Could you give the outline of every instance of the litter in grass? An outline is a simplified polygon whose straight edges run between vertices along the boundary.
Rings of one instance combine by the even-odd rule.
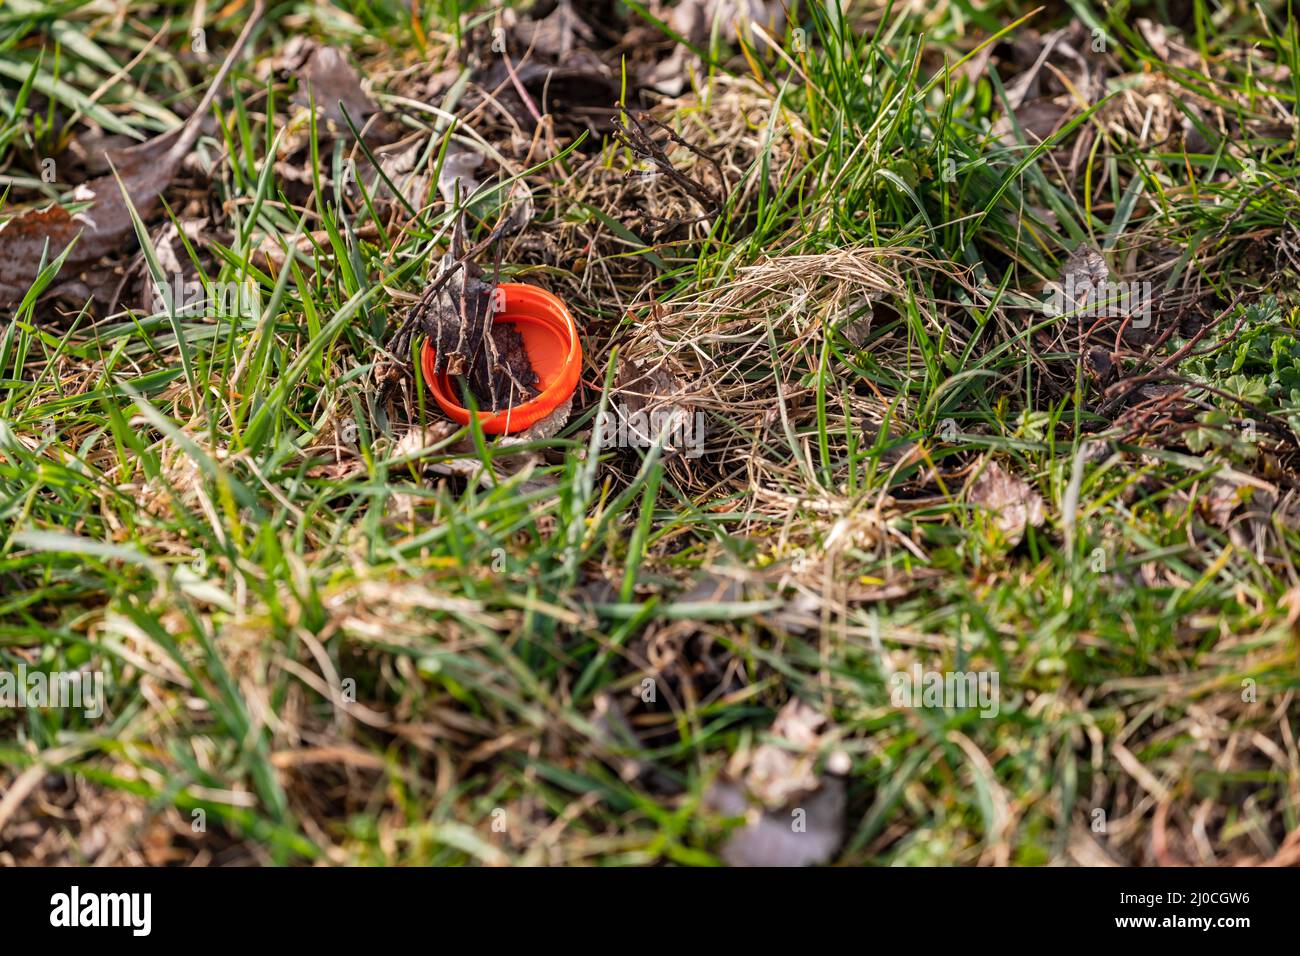
[[[190,11],[212,55],[161,8],[16,0],[0,25],[0,309],[0,421],[0,671],[102,672],[107,725],[33,706],[0,715],[17,748],[0,749],[0,863],[188,864],[1281,865],[1298,862],[1295,554],[1300,513],[1300,206],[1294,150],[1296,37],[1272,7],[1216,7],[1212,29],[1178,3],[1157,24],[1050,6],[1015,21],[1006,5],[784,5],[767,2],[546,0],[520,8],[338,2],[277,9],[261,21],[249,1]],[[997,708],[898,705],[891,673],[996,675]],[[559,333],[539,349],[497,293],[546,292]],[[67,252],[48,287],[36,274]]]

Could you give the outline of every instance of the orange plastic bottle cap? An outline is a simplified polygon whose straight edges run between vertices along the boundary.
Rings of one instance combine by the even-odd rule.
[[[503,296],[503,305],[494,317],[494,323],[512,324],[521,335],[526,354],[538,378],[539,394],[528,401],[498,412],[478,411],[478,419],[484,432],[490,434],[508,434],[521,431],[549,416],[574,393],[578,382],[583,359],[575,322],[563,302],[553,294],[539,287],[518,283],[502,283],[497,287]],[[424,375],[436,402],[452,420],[464,425],[470,422],[470,411],[463,406],[448,373],[435,374],[436,353],[426,338],[421,357]]]

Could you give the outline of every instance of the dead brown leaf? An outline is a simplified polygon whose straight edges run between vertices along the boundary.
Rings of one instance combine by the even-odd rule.
[[[844,831],[845,785],[838,777],[817,773],[815,763],[831,732],[830,719],[796,697],[781,708],[768,733],[774,739],[761,743],[750,755],[741,781],[719,781],[710,789],[706,802],[719,813],[746,816],[746,825],[731,833],[721,852],[723,859],[732,866],[808,866],[829,862],[842,843]],[[828,756],[828,768],[839,774],[850,769],[847,755],[838,751]],[[733,766],[730,773],[737,777],[741,768]]]
[[[1067,121],[1070,110],[1068,103],[1060,102],[1062,98],[1044,97],[1028,101],[1014,110],[1015,125],[1006,114],[994,124],[992,131],[995,137],[1005,145],[1013,147],[1020,143],[1014,126],[1018,125],[1024,137],[1024,142],[1032,146],[1045,142]]]
[[[688,400],[688,390],[682,378],[665,361],[659,365],[651,366],[634,361],[621,362],[615,381],[614,396],[610,414],[621,417],[623,426],[632,440],[643,447],[652,446],[663,433],[669,438],[664,445],[665,457],[683,451],[672,439],[694,434],[693,418],[696,406]]]
[[[258,0],[249,18],[195,112],[181,126],[140,145],[114,154],[117,172],[80,185],[72,196],[78,202],[90,202],[89,209],[73,214],[59,204],[43,209],[29,209],[0,226],[0,306],[14,306],[38,278],[43,260],[47,265],[67,250],[62,272],[68,278],[121,246],[134,235],[131,207],[144,219],[157,208],[163,190],[169,185],[200,134],[201,122],[262,13],[265,0]]]
[[[478,152],[453,141],[448,147],[438,178],[438,190],[447,204],[455,204],[459,195],[469,196],[479,189],[480,181],[472,175],[483,164],[483,157]]]
[[[308,55],[302,69],[301,83],[290,101],[309,108],[313,101],[321,116],[339,132],[345,132],[349,129],[344,112],[360,130],[368,118],[379,109],[362,87],[360,77],[340,50],[325,46],[315,46]]]
[[[1110,276],[1110,270],[1102,254],[1095,246],[1085,242],[1078,245],[1064,263],[1059,281],[1066,296],[1064,311],[1068,314],[1082,311],[1096,305],[1103,293]]]
[[[803,794],[817,789],[819,782],[814,766],[822,731],[829,723],[827,718],[811,706],[795,697],[782,708],[769,730],[770,735],[779,739],[782,743],[766,742],[755,749],[745,780],[749,793],[770,808],[779,807]]]
[[[728,865],[736,867],[796,867],[822,865],[831,860],[843,841],[843,821],[846,803],[844,782],[832,778],[796,806],[778,811],[756,809],[746,803],[742,788],[734,784],[719,784],[711,794],[711,805],[720,813],[746,816],[746,824],[731,834],[721,850],[721,856]]]
[[[515,26],[514,33],[521,44],[535,53],[560,59],[565,58],[578,49],[591,46],[595,40],[595,32],[578,11],[571,0],[559,0],[552,11],[541,19],[522,18]]]
[[[968,503],[993,513],[996,526],[1000,529],[1009,544],[1013,546],[1019,543],[1027,526],[1041,526],[1044,520],[1044,503],[1042,497],[1023,480],[1011,474],[991,458],[986,458],[973,481],[967,486],[966,499]]]
[[[697,47],[707,44],[714,22],[718,22],[720,36],[728,42],[734,43],[742,36],[751,47],[755,45],[754,26],[760,26],[773,37],[779,37],[785,32],[786,16],[785,4],[771,0],[682,0],[668,13],[667,22],[678,33]]]

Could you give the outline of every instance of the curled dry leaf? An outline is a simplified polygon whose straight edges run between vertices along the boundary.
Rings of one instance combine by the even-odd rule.
[[[1059,284],[1065,298],[1062,311],[1067,314],[1086,314],[1086,310],[1096,305],[1103,293],[1110,274],[1109,268],[1103,256],[1095,246],[1085,242],[1078,245],[1067,259],[1062,268]]]
[[[683,381],[664,364],[652,366],[629,360],[621,363],[616,377],[614,391],[615,401],[611,403],[610,414],[621,418],[620,425],[634,442],[644,447],[654,444],[662,434],[666,436],[664,456],[676,455],[683,450],[674,441],[695,434],[694,421],[695,407],[687,398],[688,390]]]
[[[92,204],[86,210],[73,214],[61,205],[24,211],[0,226],[0,307],[12,307],[20,301],[38,277],[42,258],[48,264],[66,251],[64,275],[79,272],[118,248],[135,233],[131,207],[144,219],[156,209],[163,190],[169,185],[200,135],[202,120],[262,13],[264,0],[258,0],[250,17],[197,108],[181,126],[137,146],[110,154],[118,172],[97,178],[76,188],[73,200]]]
[[[1042,97],[1025,103],[1014,110],[1015,125],[1007,114],[998,119],[992,129],[993,135],[1003,144],[1010,147],[1017,146],[1020,141],[1015,130],[1018,125],[1027,145],[1034,146],[1043,143],[1065,124],[1069,116],[1070,106],[1064,97]]]
[[[472,82],[481,90],[493,92],[496,100],[504,107],[525,132],[531,134],[543,115],[550,114],[555,121],[568,129],[587,129],[602,136],[607,130],[609,116],[618,97],[618,88],[607,68],[592,56],[574,56],[562,64],[544,63],[533,59],[509,65],[504,57],[495,57],[486,67],[472,74]],[[476,96],[466,99],[466,109],[474,109],[484,98]]]
[[[574,398],[571,396],[559,405],[552,413],[525,429],[502,437],[499,444],[503,446],[544,440],[553,437],[560,432],[567,423],[572,412]]]
[[[786,9],[784,4],[767,0],[682,0],[669,10],[659,10],[659,14],[673,31],[697,49],[708,46],[714,22],[718,21],[720,38],[733,44],[742,36],[751,48],[760,45],[753,29],[754,25],[761,26],[771,37],[778,38],[785,33]],[[668,96],[677,97],[685,89],[691,74],[707,72],[706,68],[689,46],[679,43],[674,45],[668,56],[644,68],[638,76],[642,84]]]
[[[359,177],[374,194],[384,198],[403,199],[415,210],[425,206],[429,199],[429,186],[432,176],[432,169],[419,163],[426,143],[419,137],[413,142],[375,149],[383,176],[374,175],[373,182],[367,173],[374,169],[368,159],[358,163]],[[389,187],[389,181],[395,189]]]
[[[197,279],[197,270],[189,258],[180,237],[182,233],[192,243],[197,243],[208,227],[208,219],[204,217],[181,219],[179,230],[175,222],[166,222],[153,238],[154,251],[163,276],[170,277],[173,284],[169,289],[159,290],[153,276],[147,273],[141,278],[140,300],[143,308],[148,312],[165,309],[165,305],[160,299],[160,293],[171,296],[174,305],[179,311],[186,300],[184,293]]]
[[[640,75],[640,81],[642,85],[670,97],[677,97],[685,90],[693,72],[699,72],[701,62],[689,49],[679,44],[672,51],[669,56],[643,69]]]
[[[846,800],[844,782],[830,777],[822,787],[795,806],[778,811],[758,810],[747,806],[742,789],[734,784],[718,785],[712,795],[712,804],[718,812],[733,815],[746,814],[748,822],[730,835],[720,854],[728,865],[738,867],[795,867],[821,865],[831,861],[843,841]]]
[[[825,716],[796,697],[782,708],[768,732],[783,743],[765,742],[754,751],[745,780],[750,793],[770,809],[780,807],[803,794],[817,789],[821,780],[813,769],[822,732],[829,722]]]
[[[986,457],[976,476],[967,488],[966,499],[968,503],[994,513],[996,524],[1012,547],[1019,543],[1027,526],[1040,526],[1044,520],[1044,502],[1040,495],[1024,481],[1008,472],[994,460]]]
[[[91,176],[99,176],[111,173],[112,165],[118,163],[118,156],[138,145],[138,141],[121,134],[106,134],[101,130],[96,129],[74,137],[69,143],[67,149],[68,154],[85,173]]]
[[[340,132],[349,130],[343,111],[360,130],[368,118],[378,110],[376,104],[362,88],[360,77],[341,51],[331,47],[314,46],[306,58],[299,87],[292,97],[292,102],[309,108],[313,100],[320,115]]]
[[[1210,480],[1208,488],[1204,488],[1193,499],[1193,504],[1206,520],[1215,527],[1221,530],[1229,530],[1234,522],[1234,512],[1259,497],[1270,497],[1269,493],[1251,484],[1233,477],[1231,473],[1226,472]]]
[[[635,749],[640,745],[633,728],[624,712],[622,700],[615,698],[605,691],[595,696],[592,710],[588,718],[594,729],[593,739],[601,748],[611,750]],[[625,781],[633,781],[643,774],[646,765],[633,757],[621,756],[614,759],[620,777]]]
[[[393,448],[393,456],[414,460],[421,458],[426,450],[437,446],[457,430],[450,422],[433,422],[428,425],[411,427]]]
[[[1042,36],[1031,30],[1021,31],[1013,41],[998,45],[1000,64],[1020,70],[1005,81],[1005,107],[1023,132],[1025,142],[1032,146],[1043,142],[1065,124],[1075,112],[1097,103],[1105,93],[1107,77],[1111,64],[1103,49],[1097,47],[1095,35],[1078,21]],[[1094,132],[1086,124],[1069,134],[1076,144],[1069,154],[1062,153],[1060,161],[1074,171]],[[1019,144],[1010,116],[1004,113],[993,126],[993,133],[1004,145],[1013,146]]]
[[[760,744],[749,758],[747,770],[740,782],[720,781],[711,788],[706,802],[720,814],[746,816],[746,824],[730,834],[721,852],[723,859],[732,866],[806,866],[829,862],[842,842],[844,833],[845,789],[842,779],[817,773],[814,765],[830,728],[830,721],[813,707],[793,698],[779,713],[769,732],[775,740]],[[831,755],[827,764],[840,772],[849,769],[847,755],[838,752]]]
[[[1109,65],[1104,50],[1095,47],[1096,37],[1084,24],[1075,21],[1066,26],[1043,35],[1031,30],[1023,31],[1009,46],[1008,64],[1019,67],[1020,71],[1005,81],[1007,104],[1015,111],[1031,100],[1066,93],[1090,106],[1103,92]]]
[[[480,186],[480,181],[472,175],[482,165],[483,159],[479,153],[452,140],[448,147],[438,178],[438,189],[445,202],[454,205],[460,195],[471,196]]]
[[[771,0],[683,0],[670,11],[667,20],[669,26],[691,43],[700,46],[707,44],[714,22],[718,22],[721,37],[728,42],[736,42],[742,35],[749,46],[754,46],[753,24],[760,26],[772,36],[779,37],[784,33],[786,21],[785,4]]]
[[[595,40],[595,31],[575,8],[571,0],[560,0],[547,16],[537,20],[522,17],[514,27],[515,36],[524,47],[538,53],[561,60],[579,49],[592,45]]]
[[[881,294],[873,292],[865,295],[857,296],[851,303],[847,313],[849,317],[839,328],[841,334],[855,348],[864,348],[878,318],[892,318],[888,314],[888,305]],[[878,311],[886,312],[883,316],[878,316]]]
[[[480,199],[469,203],[476,215],[486,218],[495,216],[501,224],[497,227],[504,235],[518,233],[531,222],[535,214],[535,206],[530,188],[522,178],[514,178],[503,188],[488,191]],[[448,147],[438,179],[438,189],[444,201],[452,206],[458,202],[458,196],[467,201],[481,188],[482,182],[475,174],[484,163],[484,158],[478,151],[453,140]]]

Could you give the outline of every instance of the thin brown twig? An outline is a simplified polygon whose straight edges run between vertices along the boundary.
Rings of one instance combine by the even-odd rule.
[[[717,215],[726,203],[726,182],[720,163],[716,157],[689,142],[669,127],[645,112],[628,110],[623,103],[618,103],[619,116],[615,120],[613,134],[614,140],[629,149],[633,154],[654,164],[656,173],[667,176],[705,209],[704,214],[690,219],[667,219],[643,213],[643,219],[674,227],[704,220]],[[713,166],[721,186],[716,190],[694,179],[675,167],[662,144],[654,139],[653,132],[662,132],[671,142],[684,148]],[[653,174],[641,171],[631,171],[630,176],[647,176]]]

